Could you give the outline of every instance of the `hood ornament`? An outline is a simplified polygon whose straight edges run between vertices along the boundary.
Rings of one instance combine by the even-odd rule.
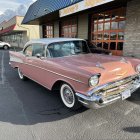
[[[101,63],[99,62],[97,62],[96,67],[100,68],[104,70],[105,70],[105,69]]]
[[[128,62],[123,56],[120,61],[125,63],[129,63]]]

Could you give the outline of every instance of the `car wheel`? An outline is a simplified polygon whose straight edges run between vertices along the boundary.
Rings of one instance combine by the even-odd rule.
[[[9,46],[7,45],[5,45],[3,46],[4,50],[8,50],[9,48]]]
[[[78,101],[76,96],[75,95],[75,94],[73,90],[69,85],[64,83],[64,84],[61,85],[60,92],[62,101],[67,108],[75,110],[79,108],[80,106],[81,108],[81,105]]]
[[[20,79],[22,80],[26,80],[27,78],[23,75],[22,71],[18,68],[18,74]]]

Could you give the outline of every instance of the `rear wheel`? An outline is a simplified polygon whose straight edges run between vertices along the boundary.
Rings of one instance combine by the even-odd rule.
[[[18,74],[20,79],[22,80],[26,80],[28,78],[25,77],[19,67],[18,70]]]
[[[76,96],[75,95],[74,91],[73,90],[68,84],[64,83],[61,85],[60,92],[60,93],[62,101],[67,108],[75,110],[81,107],[81,105],[78,101]]]
[[[3,46],[4,50],[8,50],[9,48],[9,46],[7,45],[5,45]]]

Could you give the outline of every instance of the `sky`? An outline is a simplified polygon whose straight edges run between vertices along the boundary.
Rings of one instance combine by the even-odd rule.
[[[25,15],[27,10],[28,10],[28,8],[32,3],[36,1],[37,0],[0,0],[0,23],[5,20],[9,20],[11,18],[16,15],[24,16]]]

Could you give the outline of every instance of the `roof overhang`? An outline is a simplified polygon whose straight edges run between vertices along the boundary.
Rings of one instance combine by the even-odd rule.
[[[3,27],[0,31],[0,35],[6,34],[13,31],[16,26],[16,24],[15,24],[11,26],[8,26],[10,27],[3,29]]]
[[[63,9],[70,7],[70,6],[65,7],[61,9],[55,11],[39,17],[37,18],[35,18],[25,23],[28,23],[26,24],[37,25],[41,25],[46,24],[55,20],[59,20],[57,19],[68,17],[72,15],[76,15],[80,13],[82,14],[83,13],[88,12],[86,11],[91,12],[89,11],[93,12],[105,10],[121,6],[126,6],[127,2],[132,0],[122,0],[124,1],[120,0],[106,0],[104,1],[108,1],[107,2],[100,5],[94,6],[96,7],[92,7],[85,9],[81,10],[63,17],[60,17],[60,11]],[[77,4],[82,2],[84,1],[80,1],[80,2],[74,4]]]

